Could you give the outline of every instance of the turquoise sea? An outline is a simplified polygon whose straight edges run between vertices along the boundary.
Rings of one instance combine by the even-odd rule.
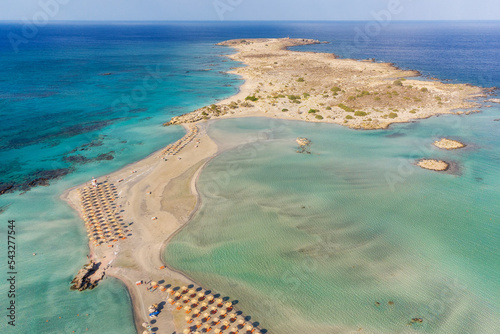
[[[239,300],[239,306],[272,333],[326,333],[353,332],[361,328],[368,333],[495,333],[500,326],[499,191],[500,130],[500,108],[496,105],[469,116],[441,116],[380,131],[355,131],[338,126],[257,119],[227,120],[211,124],[210,132],[225,150],[202,172],[198,186],[202,196],[202,207],[188,226],[173,241],[165,253],[169,263],[210,288]],[[182,128],[160,126],[170,118],[234,94],[242,81],[223,72],[238,65],[221,56],[232,51],[213,44],[231,38],[270,37],[304,37],[330,41],[329,45],[302,47],[298,49],[335,52],[344,57],[374,58],[421,71],[423,75],[483,86],[500,86],[500,22],[393,23],[367,42],[354,43],[355,28],[366,24],[358,22],[326,23],[245,23],[187,23],[51,24],[15,52],[6,38],[0,39],[0,187],[16,190],[0,196],[0,245],[6,249],[7,220],[16,219],[17,327],[8,326],[5,315],[0,323],[0,332],[65,333],[135,333],[129,298],[121,283],[109,278],[94,291],[81,293],[69,291],[69,282],[84,262],[88,251],[85,230],[77,215],[58,198],[65,189],[125,166],[182,137]],[[427,156],[453,161],[457,167],[452,174],[432,173],[413,166],[414,159]],[[464,141],[469,146],[461,151],[443,152],[430,145],[441,135]],[[295,153],[297,135],[312,139],[311,156]],[[22,25],[0,23],[0,36],[21,31]],[[48,181],[50,186],[30,187],[40,181],[58,175],[62,177]],[[407,325],[414,316],[425,319],[422,324]],[[7,270],[5,253],[0,269],[5,278]],[[0,291],[9,289],[5,279],[1,278]]]

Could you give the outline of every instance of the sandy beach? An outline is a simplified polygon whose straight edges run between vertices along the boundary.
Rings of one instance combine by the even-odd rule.
[[[110,247],[103,245],[96,247],[90,243],[90,258],[104,267],[109,266],[105,274],[118,278],[126,285],[131,297],[134,308],[134,316],[138,332],[142,332],[142,323],[148,320],[148,306],[165,300],[167,295],[158,289],[154,292],[148,292],[149,284],[135,285],[139,281],[147,282],[155,281],[160,284],[176,286],[192,284],[193,282],[185,276],[166,267],[161,258],[166,241],[171,236],[188,221],[198,202],[194,183],[198,174],[207,160],[217,152],[217,146],[206,134],[203,124],[195,140],[187,145],[181,152],[174,156],[167,156],[167,162],[164,158],[163,149],[144,159],[106,176],[98,178],[98,183],[105,181],[111,182],[116,186],[118,194],[117,205],[121,206],[123,221],[132,223],[130,236]],[[158,327],[161,333],[170,333],[176,330],[172,315],[164,311],[157,319],[154,327]],[[86,184],[67,191],[63,196],[76,211],[81,212],[78,190]]]
[[[162,258],[166,243],[190,220],[200,203],[196,187],[197,177],[210,159],[218,154],[218,146],[207,134],[208,120],[236,117],[266,117],[341,124],[352,128],[375,129],[385,128],[395,122],[406,122],[445,113],[454,113],[456,109],[470,109],[478,106],[470,99],[484,95],[483,89],[466,85],[455,85],[438,82],[409,79],[419,74],[413,71],[403,71],[389,64],[337,59],[334,55],[286,50],[289,46],[319,43],[311,40],[270,39],[266,40],[241,40],[224,42],[219,45],[234,47],[238,52],[229,57],[247,65],[233,71],[245,80],[238,94],[218,103],[172,119],[168,124],[182,124],[190,136],[190,125],[195,124],[200,131],[176,155],[167,155],[164,148],[148,157],[111,174],[97,178],[97,183],[108,182],[114,184],[118,195],[114,202],[120,209],[121,218],[129,230],[127,238],[114,243],[97,246],[89,242],[90,259],[101,263],[106,275],[116,277],[126,285],[131,297],[136,327],[139,334],[144,330],[142,323],[149,320],[148,306],[160,303],[160,313],[153,326],[160,333],[182,332],[186,322],[178,313],[166,311],[168,304],[163,303],[169,294],[159,289],[149,292],[151,280],[165,286],[200,286],[184,275],[168,267]],[[83,216],[78,189],[90,187],[90,183],[67,190],[61,197]]]

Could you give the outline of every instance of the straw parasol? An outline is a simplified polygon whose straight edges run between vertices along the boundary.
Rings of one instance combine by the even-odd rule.
[[[231,302],[227,302],[226,304],[225,302],[225,307],[227,308],[231,308],[232,307],[232,303]]]
[[[220,334],[221,332],[221,330],[219,329],[215,329],[214,332],[216,334]]]
[[[230,331],[233,333],[238,333],[238,328],[237,327],[233,327],[233,329],[232,327]]]
[[[142,326],[145,328],[147,328],[149,325],[149,323],[145,322],[141,324],[143,325]]]
[[[252,325],[248,325],[246,328],[247,331],[252,331],[253,330],[253,326]]]
[[[245,324],[245,320],[244,319],[240,319],[239,321],[238,319],[238,324],[240,325],[244,325]]]
[[[189,329],[184,329],[183,333],[186,334],[192,333],[191,332],[191,330]]]
[[[223,320],[223,324],[226,328],[227,327],[230,325],[230,322],[226,320],[224,322]]]
[[[229,315],[230,319],[234,319],[238,316],[234,313],[230,313]]]
[[[213,320],[214,323],[217,324],[221,321],[220,320],[218,317],[214,317]]]

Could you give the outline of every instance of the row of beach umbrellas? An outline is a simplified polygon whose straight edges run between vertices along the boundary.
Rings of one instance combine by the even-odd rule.
[[[243,334],[251,333],[256,334],[262,333],[244,318],[245,317],[234,312],[234,306],[232,302],[226,301],[222,298],[216,298],[212,294],[208,294],[204,291],[200,291],[184,286],[177,289],[170,288],[164,289],[168,294],[167,302],[174,306],[175,310],[186,312],[185,320],[188,326],[182,333],[189,334],[207,333],[211,331],[216,334],[220,333]]]
[[[122,223],[120,223],[119,211],[116,205],[115,200],[117,196],[115,186],[105,181],[97,187],[85,187],[80,190],[80,195],[82,214],[86,227],[89,239],[97,246],[107,243],[116,242],[120,239],[126,239],[125,233],[128,231],[122,229]]]
[[[192,124],[189,128],[189,132],[183,137],[174,143],[171,144],[167,146],[163,152],[163,155],[175,155],[195,138],[199,131],[197,126]]]

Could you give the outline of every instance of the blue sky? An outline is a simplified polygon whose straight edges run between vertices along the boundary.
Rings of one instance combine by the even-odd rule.
[[[52,20],[373,20],[375,14],[393,8],[391,15],[393,20],[500,20],[500,0],[340,0],[0,0],[0,20],[17,20],[49,17]]]

